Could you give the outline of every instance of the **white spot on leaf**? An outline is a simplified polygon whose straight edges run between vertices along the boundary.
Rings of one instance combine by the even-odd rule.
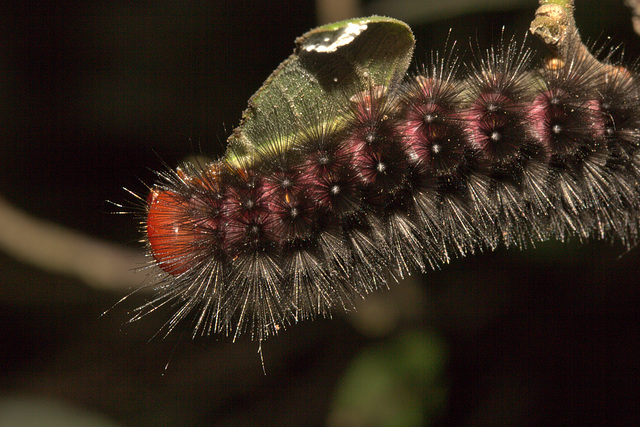
[[[330,37],[324,37],[323,43],[311,44],[304,46],[304,51],[314,51],[324,53],[335,52],[337,49],[350,43],[360,34],[367,29],[367,24],[348,23],[345,27],[339,29],[340,35],[331,42],[332,38]]]

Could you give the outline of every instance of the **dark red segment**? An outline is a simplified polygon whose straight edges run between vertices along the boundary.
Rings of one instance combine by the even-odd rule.
[[[332,173],[323,176],[310,179],[310,195],[320,210],[326,212],[330,212],[338,217],[349,214],[360,209],[361,203],[360,193],[357,187],[356,174],[352,167],[348,166],[334,170]]]
[[[522,145],[527,139],[526,130],[524,126],[524,112],[519,103],[500,91],[480,93],[473,101],[467,113],[468,128],[472,146],[481,151],[491,162],[503,162],[513,160]]]
[[[313,184],[318,179],[324,178],[347,166],[349,162],[347,155],[339,149],[321,148],[309,150],[307,157],[303,164],[301,177],[305,185]]]
[[[247,169],[239,169],[231,172],[225,199],[222,204],[223,215],[226,221],[224,246],[231,251],[231,257],[248,250],[260,250],[276,241],[277,237],[274,233],[273,223],[274,219],[273,214],[269,208],[263,179],[257,176],[254,171]]]
[[[629,156],[640,146],[640,110],[638,106],[640,102],[640,93],[636,82],[631,72],[623,67],[613,66],[603,73],[601,88],[597,91],[599,107],[604,121],[604,132],[611,150]]]
[[[362,186],[368,202],[378,205],[387,202],[389,198],[402,189],[408,172],[408,158],[399,128],[398,112],[394,103],[388,99],[386,88],[378,86],[357,94],[352,99],[352,116],[348,127],[349,133],[345,146],[350,156],[357,175],[358,182]]]
[[[561,89],[549,89],[536,96],[531,106],[530,114],[531,126],[536,138],[551,154],[561,155],[571,155],[576,153],[581,147],[594,145],[604,137],[604,123],[597,100],[582,100]]]
[[[312,234],[313,225],[316,217],[316,210],[313,202],[305,185],[308,181],[298,168],[289,167],[265,173],[263,186],[268,210],[273,214],[273,220],[267,224],[270,228],[269,233],[278,237],[279,244],[283,244],[292,240],[308,237]]]
[[[319,126],[315,129],[308,130],[299,145],[303,158],[299,170],[298,182],[304,190],[298,197],[308,198],[316,212],[317,220],[323,220],[322,215],[339,216],[346,215],[360,208],[361,204],[360,192],[357,187],[357,175],[349,152],[345,144],[346,134],[323,126]]]
[[[602,77],[602,72],[595,61],[591,61],[586,57],[576,57],[566,61],[555,58],[548,60],[540,73],[545,84],[538,92],[530,106],[530,125],[536,139],[546,148],[550,155],[563,158],[574,157],[582,150],[591,151],[604,141],[605,133],[605,125],[599,101],[599,81]]]
[[[430,78],[423,76],[418,76],[405,86],[402,99],[403,119],[400,129],[403,134],[409,158],[416,165],[420,171],[444,175],[452,173],[462,160],[466,146],[466,140],[459,114],[461,107],[459,99],[459,90],[454,84],[435,78]]]

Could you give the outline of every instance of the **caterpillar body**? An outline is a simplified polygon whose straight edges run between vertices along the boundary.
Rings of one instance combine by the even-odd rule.
[[[335,308],[351,309],[356,299],[386,285],[388,274],[399,277],[411,272],[436,267],[456,257],[502,245],[524,247],[534,242],[572,237],[617,239],[631,246],[638,240],[640,157],[640,93],[636,74],[623,66],[595,62],[580,56],[545,61],[540,67],[532,67],[529,52],[510,41],[484,54],[463,73],[455,60],[434,60],[419,73],[404,77],[413,53],[414,37],[406,24],[389,18],[374,17],[345,21],[315,29],[298,39],[295,53],[279,67],[251,99],[240,126],[233,132],[224,158],[208,164],[190,164],[161,173],[146,202],[144,228],[150,256],[161,269],[157,298],[140,308],[137,318],[166,303],[177,307],[167,325],[170,329],[190,314],[195,316],[195,332],[249,333],[260,341],[295,321],[328,314]]]

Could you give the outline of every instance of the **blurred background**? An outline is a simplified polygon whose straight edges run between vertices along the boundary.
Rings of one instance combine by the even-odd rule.
[[[0,426],[153,426],[264,425],[398,426],[407,425],[626,425],[635,419],[640,391],[640,249],[600,242],[584,244],[550,242],[525,251],[498,251],[457,260],[437,271],[411,277],[365,299],[355,314],[336,313],[333,319],[296,324],[263,344],[265,376],[255,342],[243,336],[235,344],[220,336],[192,339],[188,323],[165,338],[155,335],[169,315],[160,311],[130,325],[131,311],[151,297],[139,292],[114,307],[117,301],[143,283],[98,286],[73,274],[39,268],[14,253],[0,253]],[[237,124],[248,99],[275,67],[292,52],[294,38],[323,21],[377,13],[409,21],[418,41],[415,57],[422,63],[431,49],[444,47],[449,33],[462,46],[488,46],[500,40],[501,30],[524,38],[538,2],[534,1],[383,1],[352,4],[341,11],[328,2],[294,1],[98,1],[59,2],[10,1],[0,9],[0,195],[17,208],[41,220],[110,244],[127,255],[143,250],[134,215],[116,215],[108,200],[131,205],[132,198],[123,188],[142,193],[154,179],[153,171],[177,164],[192,153],[223,154],[226,137]],[[621,1],[578,1],[576,18],[584,40],[623,45],[630,60],[640,57],[640,38],[632,32],[630,12]],[[24,235],[26,247],[39,247],[39,239]]]

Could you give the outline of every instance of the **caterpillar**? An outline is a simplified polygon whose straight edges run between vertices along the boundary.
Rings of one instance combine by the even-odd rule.
[[[636,73],[622,65],[598,63],[578,54],[533,64],[530,52],[511,40],[488,51],[471,64],[461,64],[452,56],[436,56],[417,73],[407,73],[414,49],[414,36],[405,22],[375,16],[344,21],[317,28],[297,39],[294,54],[279,66],[252,98],[240,124],[229,138],[225,157],[212,162],[194,162],[160,173],[144,205],[143,229],[150,259],[162,272],[153,279],[159,294],[139,310],[134,320],[165,304],[176,308],[166,324],[169,330],[188,316],[194,316],[194,334],[225,333],[236,337],[245,331],[260,342],[292,323],[330,314],[335,308],[353,309],[356,299],[387,286],[388,276],[399,278],[414,271],[427,271],[462,256],[502,246],[522,248],[547,239],[616,239],[631,247],[638,241],[640,158],[640,93]]]

